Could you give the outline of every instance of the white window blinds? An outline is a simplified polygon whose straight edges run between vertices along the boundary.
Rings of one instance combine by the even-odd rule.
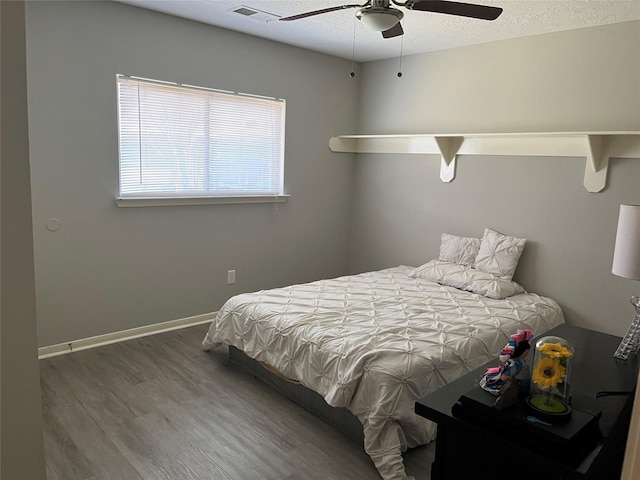
[[[283,194],[285,100],[239,94],[159,82],[118,75],[120,183],[120,197],[219,197],[277,195]]]

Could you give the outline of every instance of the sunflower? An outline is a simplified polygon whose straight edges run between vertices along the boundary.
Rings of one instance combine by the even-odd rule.
[[[551,388],[556,387],[558,383],[562,382],[566,375],[566,371],[565,367],[561,365],[558,359],[543,357],[536,364],[532,373],[532,378],[533,382],[542,388]]]
[[[558,343],[545,343],[537,347],[537,350],[546,355],[556,358],[568,358],[573,356],[573,352],[566,347]]]

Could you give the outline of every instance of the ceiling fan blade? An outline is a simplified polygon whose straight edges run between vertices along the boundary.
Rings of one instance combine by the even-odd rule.
[[[367,6],[370,2],[368,2],[363,5],[357,4],[352,4],[344,5],[317,10],[291,16],[279,18],[280,21],[291,21],[331,12],[334,11],[352,8],[361,7]]]
[[[399,21],[396,25],[391,28],[387,30],[382,32],[383,39],[384,38],[392,38],[394,37],[403,35],[404,33],[402,26],[400,22]]]
[[[424,11],[438,13],[461,16],[486,20],[494,20],[502,13],[503,9],[498,7],[480,5],[448,1],[444,0],[408,0],[405,7],[412,10]]]

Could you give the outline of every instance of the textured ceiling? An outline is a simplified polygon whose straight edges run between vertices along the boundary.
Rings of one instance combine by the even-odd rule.
[[[478,0],[465,0],[469,3],[498,6],[505,10],[495,22],[402,9],[406,15],[403,21],[405,36],[384,40],[380,33],[372,31],[355,19],[355,9],[341,10],[290,22],[279,22],[276,18],[359,1],[321,0],[120,0],[121,2],[191,19],[221,27],[361,62],[396,57],[401,54],[409,55],[498,40],[621,22],[640,19],[640,0]],[[245,16],[232,12],[242,6],[268,14]]]

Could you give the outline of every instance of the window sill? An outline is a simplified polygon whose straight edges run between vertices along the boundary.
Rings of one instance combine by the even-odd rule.
[[[117,197],[115,200],[117,207],[145,207],[168,206],[195,205],[228,204],[274,203],[283,203],[288,199],[289,195],[267,195],[263,196],[244,196],[222,197]]]

